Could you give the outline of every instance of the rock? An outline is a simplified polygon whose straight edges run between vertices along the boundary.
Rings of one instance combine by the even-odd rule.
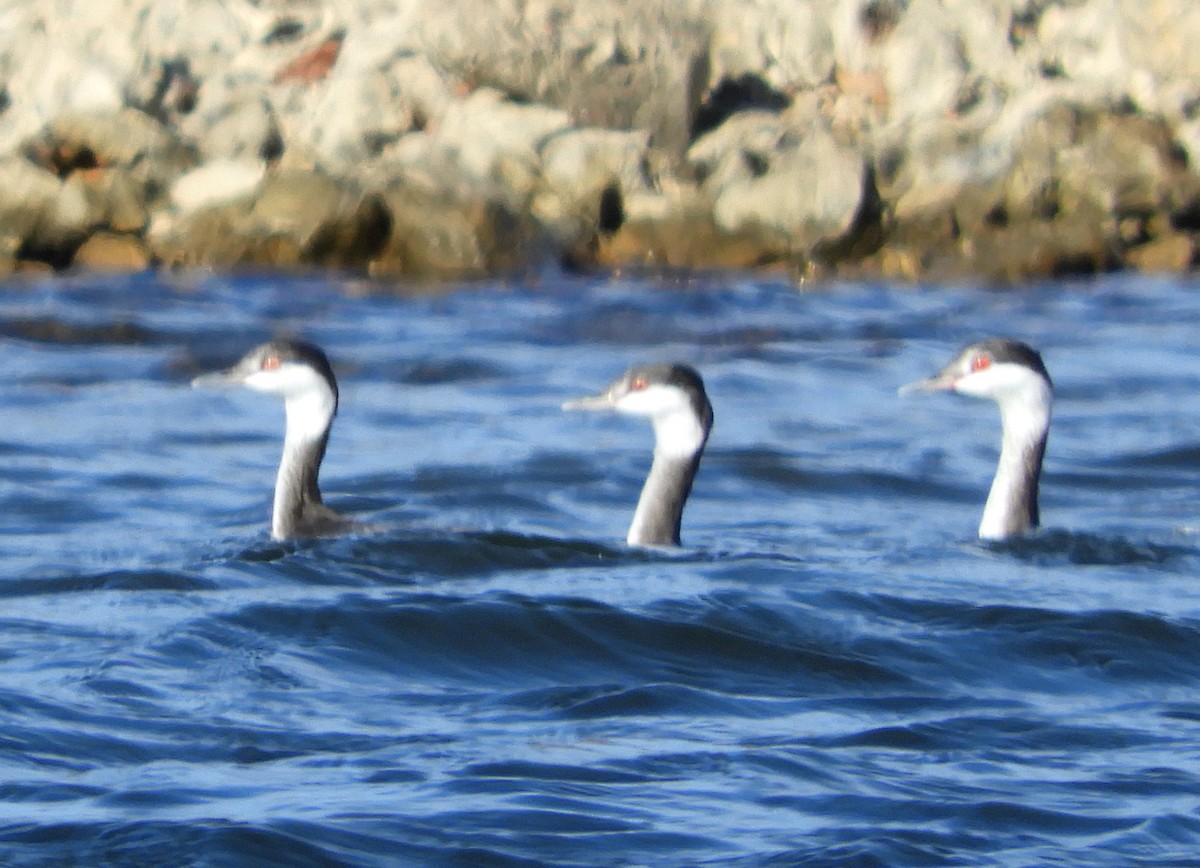
[[[135,272],[147,269],[151,261],[148,249],[140,238],[127,234],[108,232],[99,232],[89,237],[75,252],[72,263],[73,267],[83,270],[113,272]]]
[[[15,153],[65,111],[111,114],[124,106],[124,93],[137,73],[140,51],[130,36],[137,31],[137,13],[132,4],[70,0],[56,5],[44,2],[8,3],[0,13],[0,48],[4,85],[11,102],[0,125],[0,154]]]
[[[451,72],[470,86],[485,86],[525,102],[538,102],[566,111],[575,125],[648,130],[657,146],[677,156],[686,148],[698,104],[709,81],[706,27],[684,4],[665,2],[638,4],[602,2],[581,4],[550,0],[534,3],[501,2],[481,4],[465,0],[454,0],[424,8],[416,21],[421,49],[437,67]]]
[[[20,249],[23,258],[38,259],[61,268],[71,261],[79,244],[98,227],[107,227],[119,232],[140,233],[149,219],[138,188],[122,168],[81,170],[72,172],[64,183],[47,172],[15,160],[7,172],[0,172],[0,185],[19,196],[20,202],[16,209],[25,217],[8,224],[17,230],[0,248]],[[4,208],[0,204],[0,221]]]
[[[945,261],[966,253],[972,266],[995,280],[1014,280],[1060,273],[1082,273],[1119,267],[1125,245],[1137,241],[1143,230],[1121,228],[1124,224],[1144,225],[1156,214],[1182,213],[1200,208],[1200,190],[1181,149],[1162,119],[1090,108],[1053,98],[1053,88],[1044,97],[1006,108],[996,121],[934,147],[931,140],[911,151],[886,195],[896,193],[891,241],[921,249],[922,262]]]
[[[712,77],[714,82],[739,80],[746,76],[754,76],[780,93],[817,87],[832,81],[835,69],[832,27],[832,18],[817,3],[792,0],[731,0],[715,5],[712,11],[711,28]]]
[[[391,217],[379,196],[358,193],[349,185],[320,172],[275,172],[268,174],[252,197],[157,220],[149,234],[153,255],[170,265],[207,266],[230,264],[284,267],[315,266],[346,269],[363,268],[382,251],[391,231]]]
[[[73,172],[65,183],[69,187],[76,185],[82,188],[84,198],[88,201],[90,212],[89,223],[93,226],[105,226],[116,233],[135,234],[142,232],[148,223],[148,211],[140,187],[131,177],[128,170],[120,167],[105,169],[100,168]]]
[[[254,199],[249,215],[250,219],[274,232],[280,232],[306,239],[342,208],[349,194],[337,179],[321,172],[272,172],[266,179]]]
[[[513,270],[547,257],[593,268],[657,262],[672,267],[788,265],[811,274],[982,275],[999,280],[1118,267],[1190,267],[1200,226],[1200,7],[1190,0],[672,0],[571,2],[564,0],[419,0],[120,2],[113,0],[29,0],[0,8],[0,270],[37,260],[60,268],[92,252],[76,249],[100,232],[138,237],[166,262],[334,267],[445,276]]]
[[[320,226],[307,241],[302,253],[304,261],[324,268],[348,271],[372,270],[393,234],[394,218],[383,198],[375,194],[369,194],[350,207],[345,207]]]
[[[924,119],[943,119],[966,115],[986,102],[998,107],[1003,103],[1010,89],[1027,86],[1027,73],[1020,68],[1008,35],[1013,16],[1010,3],[979,2],[967,4],[944,3],[939,0],[911,0],[879,41],[878,50],[888,94],[888,122],[897,125]]]
[[[386,191],[385,198],[392,221],[391,235],[383,251],[372,265],[372,273],[378,276],[436,279],[482,276],[516,272],[539,260],[545,242],[535,221],[525,213],[512,208],[503,197],[473,197],[457,200],[439,191],[401,184]]]
[[[1127,264],[1145,273],[1182,273],[1196,266],[1197,253],[1195,241],[1191,236],[1181,233],[1170,233],[1129,250],[1126,255]]]
[[[13,262],[37,226],[53,211],[63,185],[59,179],[49,172],[21,158],[10,158],[0,161],[0,258]]]
[[[63,267],[70,262],[75,250],[98,223],[98,210],[85,185],[77,181],[61,184],[54,199],[41,214],[40,218],[26,238],[22,252],[22,258],[39,260],[49,263],[55,267]]]
[[[506,99],[500,92],[481,88],[448,109],[435,132],[437,145],[456,154],[458,164],[476,179],[488,180],[496,178],[503,160],[515,160],[530,167],[530,175],[536,174],[539,148],[548,137],[569,128],[572,120],[565,111],[544,106],[517,104]]]
[[[188,0],[188,2],[151,2],[135,12],[138,41],[160,58],[186,61],[201,81],[228,68],[232,59],[240,57],[250,42],[264,38],[271,21],[276,21],[279,13],[255,9],[259,5],[221,0]],[[84,6],[87,0],[77,0],[76,6]],[[125,4],[109,3],[110,7],[119,8]],[[98,7],[106,4],[92,3]]]
[[[163,173],[169,173],[189,164],[191,156],[178,137],[156,120],[136,109],[126,109],[116,112],[93,112],[69,111],[59,114],[48,126],[43,149],[49,152],[61,173],[77,167],[102,166],[120,166],[127,167],[146,162],[170,162],[160,168]]]
[[[297,82],[303,84],[311,84],[326,77],[340,56],[344,39],[344,33],[338,33],[323,40],[315,46],[308,49],[290,61],[276,73],[273,79],[274,83]]]
[[[791,258],[787,240],[758,226],[750,226],[734,231],[723,229],[714,222],[711,211],[700,197],[675,200],[658,197],[652,206],[644,197],[630,199],[630,212],[617,232],[597,236],[594,248],[587,251],[573,251],[572,265],[616,269],[634,268],[707,269],[745,269],[785,263]]]
[[[120,111],[124,105],[124,99],[115,77],[102,68],[92,67],[84,71],[67,96],[66,106],[69,110],[93,114],[112,114]]]
[[[432,199],[460,203],[503,200],[509,209],[527,210],[538,187],[541,170],[539,148],[550,135],[566,130],[571,122],[564,112],[543,106],[526,106],[510,102],[495,91],[478,91],[450,108],[439,124],[430,130],[409,134],[387,149],[376,168],[376,175],[385,175],[378,187],[399,186],[409,190],[419,188],[429,193],[440,188],[443,192]]]
[[[649,134],[642,130],[628,131],[593,128],[576,128],[554,133],[543,140],[539,152],[541,163],[541,178],[546,187],[569,199],[608,183],[616,183],[627,196],[650,189],[647,174],[651,146]]]
[[[216,159],[200,166],[179,177],[170,189],[170,202],[178,212],[185,215],[250,198],[262,184],[266,173],[266,165],[260,161],[248,160]]]
[[[1008,187],[1010,202],[1041,210],[1047,207],[1039,202],[1050,182],[1056,184],[1056,206],[1067,212],[1086,200],[1119,221],[1128,215],[1138,215],[1176,208],[1197,196],[1196,182],[1187,178],[1186,158],[1161,119],[1062,105],[1049,111],[1021,142]]]
[[[1089,276],[1117,269],[1122,263],[1119,247],[1105,228],[1089,224],[1085,221],[1071,222],[1030,222],[1008,227],[1000,227],[981,233],[964,246],[965,260],[955,265],[960,279],[976,276],[997,284],[1012,284],[1045,277],[1060,277]]]
[[[282,133],[272,105],[264,92],[241,82],[214,81],[200,92],[200,99],[191,112],[179,120],[179,127],[182,133],[194,142],[202,158],[208,160],[260,161],[277,159],[283,149]]]
[[[703,180],[703,189],[712,197],[714,222],[724,233],[739,234],[753,228],[772,235],[806,258],[820,248],[846,241],[865,202],[875,196],[874,183],[860,148],[838,140],[822,122],[797,122],[792,112],[776,115],[759,112],[732,119],[696,142],[687,155]]]
[[[649,135],[641,131],[623,131],[588,128],[567,130],[548,137],[540,148],[541,172],[539,188],[530,206],[533,214],[564,247],[573,247],[590,243],[598,234],[610,234],[619,229],[625,218],[625,200],[652,192],[647,170],[651,161]]]

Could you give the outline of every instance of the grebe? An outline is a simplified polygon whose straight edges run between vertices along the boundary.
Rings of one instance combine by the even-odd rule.
[[[679,546],[681,518],[713,421],[713,413],[700,375],[689,366],[676,364],[657,364],[633,368],[617,379],[598,395],[567,402],[562,407],[566,410],[610,410],[650,418],[655,434],[654,457],[627,534],[627,543],[632,546]]]
[[[1007,339],[992,339],[968,345],[937,376],[902,387],[901,394],[917,391],[952,391],[975,397],[992,399],[999,405],[1002,427],[1001,451],[996,472],[977,533],[981,539],[1000,540],[1027,532],[1039,525],[1038,485],[1049,430],[1053,400],[1053,385],[1039,353],[1024,343]]]
[[[338,388],[329,362],[323,351],[314,345],[300,341],[281,339],[266,343],[250,351],[235,365],[227,370],[197,377],[190,384],[194,387],[243,385],[254,390],[280,396],[284,399],[286,425],[282,456],[277,474],[270,535],[276,540],[334,534],[352,528],[354,523],[323,504],[318,484],[318,475],[338,405]]]

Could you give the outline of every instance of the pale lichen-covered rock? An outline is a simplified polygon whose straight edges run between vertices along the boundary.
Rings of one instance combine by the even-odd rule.
[[[526,105],[512,102],[495,90],[481,89],[450,107],[445,113],[433,134],[434,146],[454,153],[459,166],[476,179],[487,180],[495,179],[504,160],[517,161],[527,166],[529,178],[536,175],[539,149],[546,137],[571,127],[571,119],[565,111],[540,105]]]
[[[623,131],[588,128],[568,130],[547,138],[540,151],[541,173],[539,188],[530,205],[532,213],[555,239],[568,249],[593,244],[596,236],[615,232],[625,220],[626,200],[652,192],[652,179],[648,176],[651,160],[649,135],[642,131]]]
[[[276,83],[273,92],[283,134],[287,141],[315,156],[325,169],[336,172],[356,172],[405,134],[438,125],[444,113],[456,102],[448,76],[406,46],[411,35],[391,22],[348,32],[337,60],[319,86],[307,86],[302,83]]]
[[[277,172],[268,174],[253,196],[156,222],[149,236],[155,257],[173,265],[206,266],[225,264],[289,267],[312,266],[335,268],[362,268],[382,250],[391,230],[391,217],[379,196],[364,195],[351,186],[319,172]]]
[[[135,22],[138,10],[118,3],[65,0],[59,3],[35,2],[6,4],[0,11],[0,76],[9,102],[0,125],[0,155],[15,152],[64,112],[112,114],[124,106],[124,94],[137,73],[140,50],[129,35],[137,30]]]
[[[249,159],[238,160],[217,159],[199,166],[178,178],[170,188],[170,203],[175,210],[183,214],[188,214],[237,201],[250,199],[262,184],[266,173],[266,164],[259,160]]]
[[[136,234],[144,230],[148,221],[148,211],[145,199],[139,185],[132,179],[128,170],[120,167],[73,172],[67,179],[67,185],[80,185],[91,209],[91,223],[95,226],[104,226],[117,233]]]
[[[191,163],[192,155],[178,137],[157,120],[136,109],[124,109],[117,112],[92,112],[70,111],[58,114],[48,126],[43,145],[54,153],[66,155],[67,166],[82,153],[90,154],[95,164],[128,167],[149,162],[162,164],[160,172],[176,171]]]
[[[565,110],[576,125],[648,130],[658,146],[679,155],[685,148],[697,106],[708,83],[707,27],[684,3],[637,4],[626,2],[575,3],[565,0],[520,3],[513,0],[482,4],[466,0],[425,5],[419,19],[420,47],[433,63],[470,85],[485,85],[517,98]]]
[[[800,125],[790,114],[759,113],[733,119],[695,143],[687,156],[704,179],[703,188],[711,198],[714,222],[725,233],[735,234],[754,229],[777,239],[806,258],[822,247],[845,242],[855,227],[855,220],[868,196],[874,196],[868,168],[860,149],[839,140],[821,121]]]
[[[829,4],[808,0],[730,0],[713,6],[711,26],[711,75],[714,82],[754,76],[779,91],[813,88],[831,82],[835,72],[835,57]]]
[[[52,174],[20,158],[11,158],[0,161],[0,256],[10,261],[15,258],[35,229],[52,211],[62,187],[61,181]]]
[[[58,189],[56,195],[26,238],[24,246],[24,255],[28,258],[46,261],[58,266],[68,262],[75,249],[97,225],[97,208],[82,183],[64,183]]]
[[[626,195],[646,191],[651,185],[647,175],[651,146],[650,135],[642,130],[627,131],[596,128],[573,128],[556,133],[544,139],[539,152],[541,163],[541,178],[545,185],[563,198],[575,198],[600,186],[615,182]]]
[[[895,235],[911,246],[924,238],[929,247],[955,248],[969,253],[973,267],[999,280],[1017,280],[1040,274],[1083,273],[1120,266],[1125,245],[1147,234],[1153,215],[1192,212],[1200,201],[1200,186],[1163,120],[1086,108],[1074,104],[1049,100],[1031,104],[1007,147],[986,154],[995,125],[987,126],[978,138],[949,143],[940,157],[919,167],[930,152],[908,168],[925,173],[919,183],[913,183],[897,198]],[[1121,230],[1122,225],[1131,221],[1136,228]]]
[[[203,78],[227,68],[230,58],[239,57],[250,42],[261,40],[277,20],[277,12],[235,0],[163,0],[143,4],[136,17],[140,44],[152,47],[157,56],[187,61],[197,74]]]
[[[202,160],[264,160],[276,158],[283,149],[282,133],[274,110],[265,92],[223,81],[224,87],[215,86],[215,82],[200,91],[200,100],[190,112],[180,118],[179,127],[184,136],[194,143]]]

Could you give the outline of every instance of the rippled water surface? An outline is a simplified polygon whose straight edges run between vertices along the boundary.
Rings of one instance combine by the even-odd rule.
[[[810,293],[747,278],[644,282],[554,277],[405,299],[330,280],[204,277],[12,283],[0,291],[0,860],[12,865],[1200,865],[1200,286],[1132,278],[1009,292],[846,286]],[[266,530],[283,414],[275,400],[248,392],[191,391],[186,383],[278,332],[302,334],[327,348],[340,379],[342,403],[322,477],[328,502],[373,523],[355,536],[297,544],[272,543]],[[1018,544],[984,545],[973,538],[999,443],[995,406],[947,394],[897,398],[897,386],[934,372],[965,342],[996,333],[1024,338],[1042,349],[1059,391],[1042,492],[1044,532]],[[649,459],[651,432],[642,419],[561,413],[561,401],[597,390],[634,361],[689,360],[704,373],[717,416],[676,553],[630,550],[621,542]]]

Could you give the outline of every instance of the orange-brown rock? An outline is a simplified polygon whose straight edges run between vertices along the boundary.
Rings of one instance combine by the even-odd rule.
[[[137,236],[120,233],[102,231],[91,235],[75,252],[72,263],[74,268],[83,270],[109,272],[135,272],[147,269],[151,264],[151,256],[144,242]]]
[[[499,198],[485,196],[460,198],[402,184],[387,191],[383,197],[391,219],[391,234],[384,248],[371,264],[372,273],[381,276],[403,276],[424,279],[474,277],[515,272],[530,265],[545,253],[541,248],[544,238],[535,220]]]
[[[295,82],[302,84],[309,84],[326,77],[341,53],[343,38],[340,34],[327,39],[294,59],[281,69],[274,77],[275,83]]]
[[[1181,273],[1195,266],[1197,255],[1195,238],[1182,233],[1171,233],[1162,237],[1156,238],[1129,250],[1126,255],[1126,260],[1129,265],[1143,272],[1156,273]]]
[[[727,233],[716,226],[710,215],[686,211],[663,219],[626,221],[616,233],[598,236],[589,262],[588,251],[577,251],[574,256],[577,264],[608,268],[735,269],[755,268],[787,261],[789,254],[786,239],[778,235],[747,230]]]

